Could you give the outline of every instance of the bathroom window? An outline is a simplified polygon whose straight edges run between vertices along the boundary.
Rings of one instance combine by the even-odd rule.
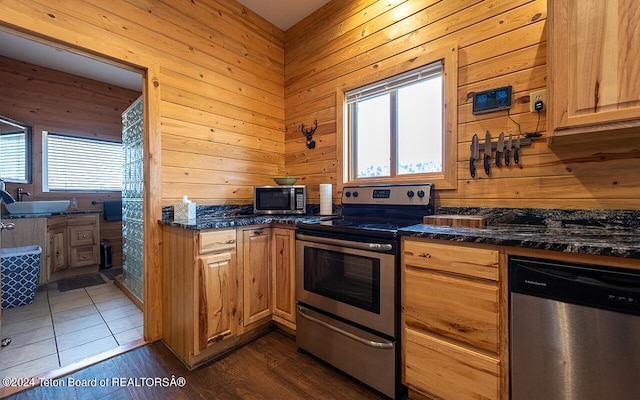
[[[122,143],[113,141],[81,137],[44,131],[43,175],[43,191],[122,191],[123,164]]]

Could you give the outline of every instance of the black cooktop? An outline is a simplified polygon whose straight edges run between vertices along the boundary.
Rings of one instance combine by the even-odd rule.
[[[397,230],[400,228],[421,223],[424,215],[430,215],[434,213],[433,200],[433,185],[429,184],[414,185],[388,185],[348,186],[343,189],[342,200],[343,217],[338,219],[302,224],[299,229],[308,233],[325,235],[360,236],[386,238],[397,238]]]

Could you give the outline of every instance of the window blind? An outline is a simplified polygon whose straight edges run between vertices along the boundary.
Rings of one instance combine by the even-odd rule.
[[[347,104],[349,104],[375,97],[389,92],[399,87],[403,86],[429,78],[433,76],[438,76],[442,74],[443,66],[442,60],[434,63],[427,65],[422,68],[417,69],[393,76],[387,79],[380,81],[349,91],[345,93]]]
[[[45,132],[44,180],[45,190],[84,190],[88,191],[103,190],[120,191],[122,187],[123,165],[122,144],[119,142],[81,137],[49,132]]]
[[[25,152],[26,144],[26,136],[24,132],[21,131],[16,133],[8,132],[0,134],[0,175],[3,179],[10,180],[15,180],[22,181],[26,179],[26,156]]]

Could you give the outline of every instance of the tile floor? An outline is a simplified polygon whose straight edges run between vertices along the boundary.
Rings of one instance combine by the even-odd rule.
[[[34,304],[3,310],[2,321],[2,338],[10,337],[12,341],[10,345],[0,349],[0,377],[26,378],[62,367],[143,337],[143,314],[132,301],[110,280],[105,277],[106,284],[98,285],[59,293],[56,282],[39,287]]]

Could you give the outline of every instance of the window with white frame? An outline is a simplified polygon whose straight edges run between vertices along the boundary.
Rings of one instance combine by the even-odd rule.
[[[120,142],[89,138],[45,131],[43,135],[44,139],[43,153],[43,191],[122,191],[123,164],[122,143]]]
[[[453,188],[456,184],[455,133],[455,105],[457,80],[453,77],[451,82],[447,81],[450,75],[455,75],[457,62],[447,66],[447,58],[443,57],[437,62],[350,90],[345,92],[345,137],[343,141],[344,181],[355,183],[376,183],[421,181],[428,182],[438,181],[441,188]],[[454,107],[445,107],[448,101]]]
[[[0,132],[0,176],[4,181],[13,182],[28,183],[30,179],[29,166],[27,162],[30,153],[29,148],[30,145],[27,131],[23,129]]]

